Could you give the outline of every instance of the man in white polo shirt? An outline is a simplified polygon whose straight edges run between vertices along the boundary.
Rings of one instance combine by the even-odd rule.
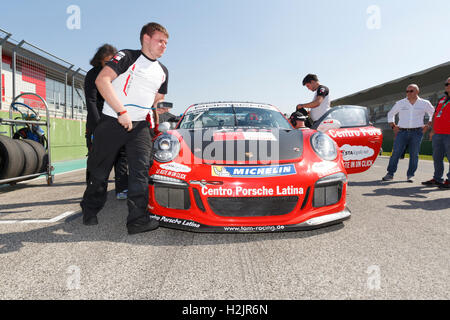
[[[310,109],[310,117],[313,122],[318,121],[330,108],[330,100],[329,91],[328,87],[320,84],[317,75],[313,74],[308,74],[302,81],[303,86],[305,86],[311,91],[316,92],[312,102],[304,104],[298,104],[295,109],[298,111],[302,109]]]
[[[155,111],[157,102],[164,98],[167,93],[168,81],[168,69],[157,60],[164,54],[167,44],[169,35],[165,27],[153,22],[142,27],[140,34],[141,50],[121,50],[109,61],[96,78],[95,84],[106,101],[103,108],[103,113],[94,133],[95,137],[91,154],[88,159],[87,167],[90,173],[88,184],[80,204],[83,212],[83,223],[90,226],[98,224],[97,214],[103,207],[107,198],[107,183],[110,171],[117,154],[121,148],[125,147],[129,170],[128,181],[128,197],[127,204],[128,208],[127,227],[129,235],[153,230],[159,227],[159,222],[150,218],[147,209],[149,197],[148,180],[148,173],[150,165],[152,146],[152,131],[158,122],[158,115]]]
[[[431,125],[431,121],[424,127],[424,117],[426,112],[431,120],[434,112],[434,108],[429,101],[423,99],[418,96],[419,92],[419,87],[415,84],[410,84],[406,89],[407,97],[396,102],[392,109],[388,113],[387,118],[389,124],[396,134],[394,142],[393,151],[387,169],[387,174],[381,179],[384,181],[392,181],[397,168],[399,159],[408,145],[410,157],[407,173],[407,182],[413,182],[413,178],[418,165],[418,159],[423,133],[426,132]],[[395,115],[399,114],[399,119],[398,124],[395,124]]]

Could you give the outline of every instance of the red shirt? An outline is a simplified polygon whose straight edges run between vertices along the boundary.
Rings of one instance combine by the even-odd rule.
[[[435,133],[440,134],[450,134],[450,98],[447,94],[441,99],[440,99],[435,110],[434,117],[434,123],[433,128]],[[446,105],[444,104],[449,103]]]

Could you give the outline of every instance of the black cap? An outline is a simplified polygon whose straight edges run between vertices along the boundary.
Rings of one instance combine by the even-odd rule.
[[[297,111],[293,113],[292,113],[290,117],[290,119],[293,119],[301,121],[305,121],[307,120],[307,116],[302,113],[303,112]]]

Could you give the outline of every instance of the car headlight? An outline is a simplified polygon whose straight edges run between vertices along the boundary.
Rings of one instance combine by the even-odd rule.
[[[157,138],[154,143],[153,149],[153,153],[156,160],[163,163],[172,161],[174,159],[178,156],[180,149],[180,144],[178,139],[174,136],[168,133],[164,133]]]
[[[324,160],[331,161],[336,159],[337,155],[337,150],[334,141],[327,135],[321,132],[317,132],[311,136],[311,144],[313,149],[319,157],[323,159]]]

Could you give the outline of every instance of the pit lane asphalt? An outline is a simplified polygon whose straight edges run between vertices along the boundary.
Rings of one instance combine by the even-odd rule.
[[[433,165],[431,161],[420,161],[416,183],[406,183],[407,160],[401,160],[395,180],[391,182],[380,182],[386,171],[388,157],[380,157],[370,170],[363,174],[350,176],[347,201],[353,217],[342,224],[312,231],[266,234],[199,234],[163,228],[148,233],[130,236],[126,232],[126,202],[114,199],[114,191],[110,191],[107,204],[99,215],[100,225],[88,227],[83,225],[78,214],[54,223],[24,223],[17,220],[54,218],[65,212],[79,212],[79,204],[84,188],[84,170],[56,176],[55,184],[49,188],[42,179],[0,189],[0,221],[16,220],[16,223],[0,224],[0,299],[344,299],[450,299],[450,190],[424,187],[419,183],[432,177]],[[113,190],[113,184],[109,183],[109,190]]]

